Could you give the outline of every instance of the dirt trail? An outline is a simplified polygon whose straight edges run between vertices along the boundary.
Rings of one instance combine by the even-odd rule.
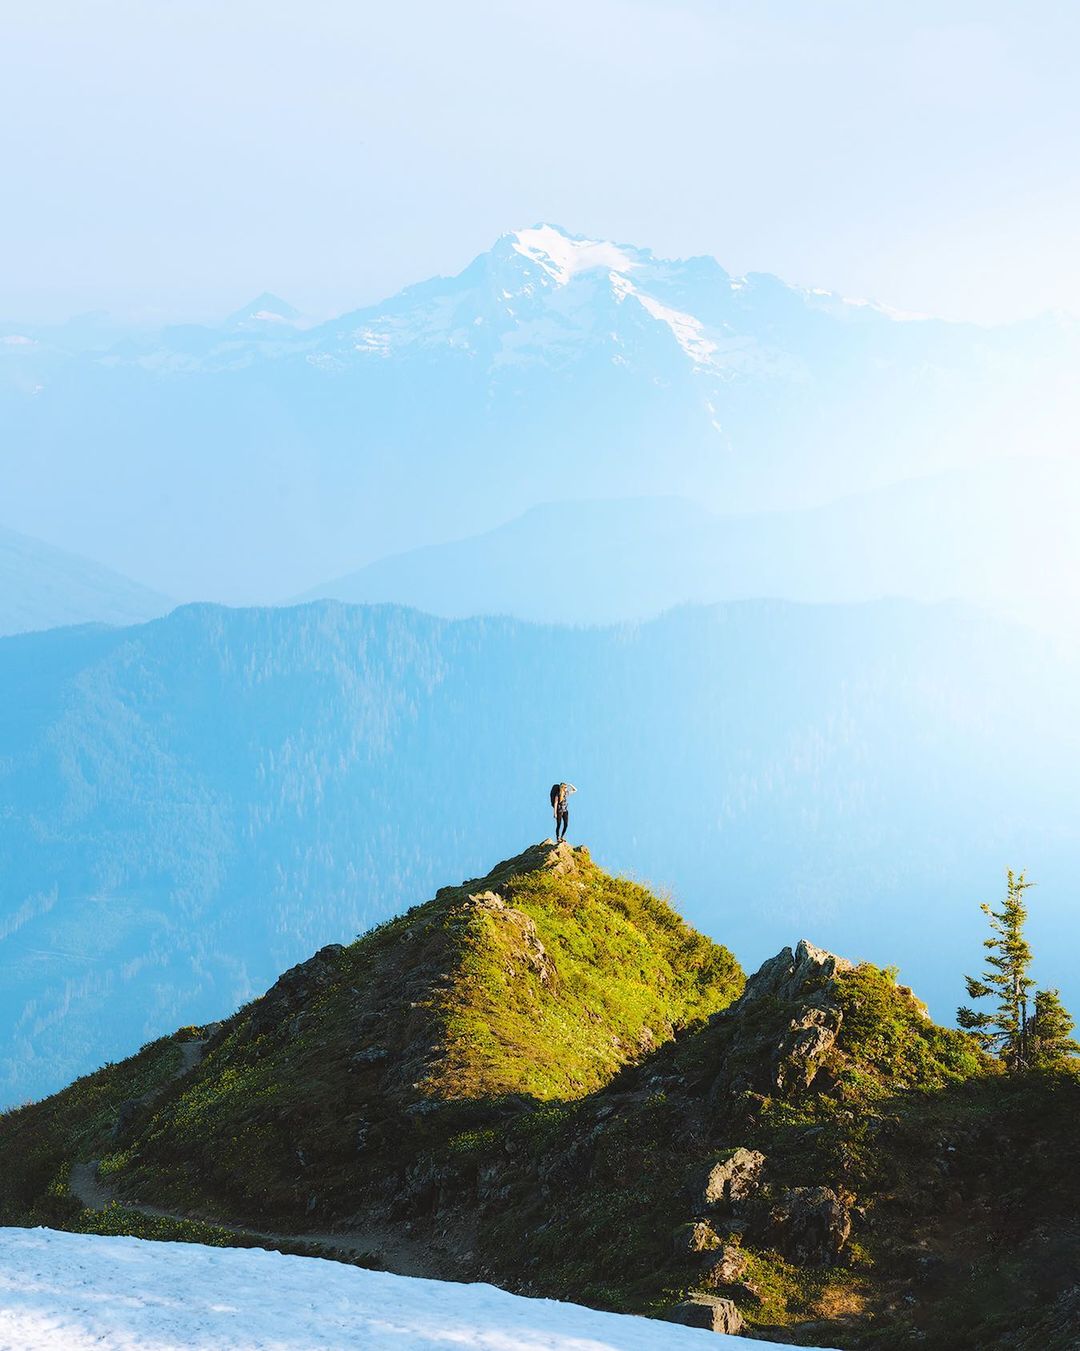
[[[288,1233],[243,1227],[208,1215],[191,1216],[118,1197],[97,1175],[98,1160],[90,1160],[73,1165],[69,1181],[70,1192],[89,1210],[101,1210],[114,1201],[127,1209],[149,1217],[209,1224],[241,1237],[258,1240],[273,1246],[293,1243],[317,1246],[347,1256],[376,1258],[389,1270],[401,1275],[445,1278],[449,1262],[440,1260],[429,1250],[402,1241],[401,1236],[376,1228],[354,1229],[338,1232],[304,1232]]]
[[[408,1242],[402,1235],[378,1228],[351,1229],[339,1232],[285,1233],[253,1229],[203,1215],[185,1215],[119,1197],[98,1175],[97,1159],[73,1163],[69,1180],[69,1190],[88,1210],[100,1210],[115,1202],[127,1209],[149,1217],[210,1224],[234,1234],[275,1246],[292,1243],[314,1245],[349,1257],[375,1257],[390,1271],[403,1275],[445,1279],[455,1264],[445,1255],[434,1252],[426,1246]],[[172,1080],[179,1079],[192,1071],[201,1061],[205,1042],[194,1040],[181,1044],[182,1062]],[[159,1087],[137,1100],[142,1104],[152,1101],[163,1090]]]

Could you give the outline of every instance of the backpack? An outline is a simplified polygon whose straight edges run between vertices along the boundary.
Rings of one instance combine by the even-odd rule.
[[[555,809],[561,794],[561,789],[562,785],[557,783],[552,786],[550,793],[550,800],[553,810]]]

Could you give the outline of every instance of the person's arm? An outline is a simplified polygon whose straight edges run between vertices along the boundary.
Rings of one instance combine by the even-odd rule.
[[[567,789],[568,795],[571,794],[576,793],[577,790],[575,786],[571,784],[567,784]]]

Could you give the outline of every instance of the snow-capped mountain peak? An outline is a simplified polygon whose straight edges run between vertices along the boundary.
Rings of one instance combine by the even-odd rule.
[[[626,249],[608,241],[592,240],[570,235],[558,227],[546,223],[531,228],[515,231],[511,236],[512,248],[527,259],[538,264],[559,285],[564,285],[579,273],[596,269],[604,269],[618,273],[627,273],[637,266],[637,262]]]

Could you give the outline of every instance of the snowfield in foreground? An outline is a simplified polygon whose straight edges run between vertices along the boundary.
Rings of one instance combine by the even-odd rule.
[[[0,1348],[4,1351],[293,1351],[394,1351],[459,1348],[493,1351],[686,1351],[715,1342],[715,1334],[636,1317],[603,1313],[566,1303],[518,1297],[488,1285],[444,1283],[363,1270],[324,1260],[269,1252],[71,1234],[43,1229],[0,1229]],[[760,1347],[762,1343],[729,1336],[723,1347]]]

